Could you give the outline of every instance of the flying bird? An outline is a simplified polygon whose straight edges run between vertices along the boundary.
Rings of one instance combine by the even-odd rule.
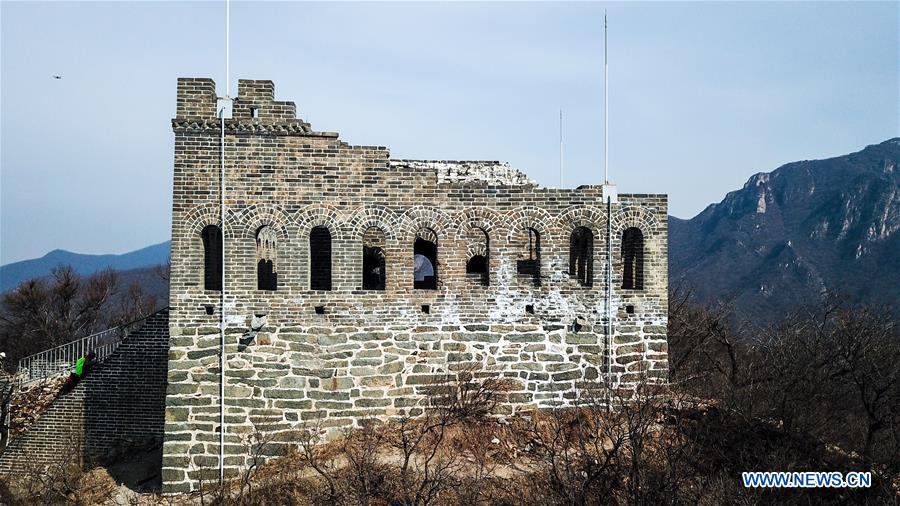
[[[52,77],[57,80],[62,79],[62,76],[60,75],[53,75]]]

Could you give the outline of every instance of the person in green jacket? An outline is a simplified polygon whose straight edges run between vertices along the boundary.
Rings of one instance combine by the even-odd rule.
[[[76,364],[74,374],[78,376],[78,377],[82,377],[84,372],[84,367],[87,360],[87,354],[85,354],[76,361]]]
[[[89,371],[92,368],[95,357],[94,352],[88,352],[81,356],[76,362],[74,371],[70,375],[63,386],[62,393],[66,393],[74,389],[80,381]]]

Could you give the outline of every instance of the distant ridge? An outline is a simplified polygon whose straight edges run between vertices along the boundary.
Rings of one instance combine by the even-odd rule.
[[[120,255],[100,255],[80,254],[58,249],[54,250],[39,258],[11,263],[0,267],[0,293],[16,287],[20,283],[28,279],[48,276],[54,268],[60,265],[71,265],[79,274],[88,275],[107,268],[119,270],[128,270],[154,266],[167,263],[170,252],[170,240]]]
[[[702,302],[731,302],[742,316],[760,323],[773,321],[789,310],[815,303],[822,291],[835,291],[845,296],[848,303],[889,304],[900,315],[900,144],[900,138],[893,138],[851,154],[825,159],[788,163],[771,172],[754,174],[741,189],[728,193],[721,202],[711,205],[689,221],[669,216],[670,238],[670,284],[686,282]]]

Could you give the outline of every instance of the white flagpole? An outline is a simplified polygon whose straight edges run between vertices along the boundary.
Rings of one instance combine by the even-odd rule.
[[[606,10],[604,13],[604,182],[609,183],[608,172],[608,133],[609,129],[608,116],[608,49],[607,34],[608,28]]]
[[[219,385],[220,404],[219,423],[219,453],[218,457],[219,471],[219,481],[220,485],[224,484],[225,416],[225,327],[226,323],[225,310],[225,291],[226,269],[225,238],[225,189],[225,113],[224,108],[221,112],[221,160],[220,183],[221,187],[220,196],[221,254],[220,319]],[[226,100],[230,99],[230,0],[226,0],[225,47],[226,53],[225,72]]]
[[[563,112],[560,107],[559,116],[559,160],[560,182],[560,187],[562,190],[564,183],[564,162],[563,139]]]

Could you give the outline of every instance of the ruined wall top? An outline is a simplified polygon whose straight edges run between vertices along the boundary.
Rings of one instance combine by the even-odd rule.
[[[491,185],[498,185],[509,186],[526,185],[537,186],[536,182],[532,180],[524,173],[510,166],[508,162],[493,161],[409,160],[403,159],[401,160],[390,160],[390,166],[396,168],[403,167],[415,169],[431,169],[437,172],[438,183],[474,183],[481,182]]]
[[[238,79],[238,95],[233,98],[232,117],[226,121],[226,134],[258,134],[337,138],[338,134],[334,132],[315,132],[310,124],[297,117],[296,104],[291,101],[275,101],[275,86],[272,80]],[[509,186],[538,186],[525,173],[510,166],[508,162],[496,161],[419,160],[398,159],[390,161],[390,167],[436,171],[437,183],[478,184]],[[178,78],[176,117],[172,120],[173,130],[177,132],[194,131],[218,132],[222,122],[217,118],[217,94],[214,80],[207,78]]]

